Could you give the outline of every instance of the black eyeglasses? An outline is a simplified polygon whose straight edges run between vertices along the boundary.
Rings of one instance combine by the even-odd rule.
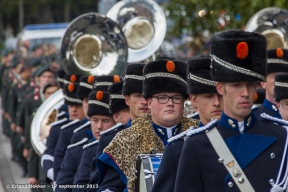
[[[183,96],[176,95],[174,96],[168,97],[170,96],[164,95],[160,95],[158,96],[152,96],[152,98],[157,98],[158,102],[162,104],[166,104],[169,100],[170,98],[174,104],[180,104],[183,100]]]
[[[287,110],[288,108],[288,103],[286,102],[280,102],[280,105],[282,108]]]

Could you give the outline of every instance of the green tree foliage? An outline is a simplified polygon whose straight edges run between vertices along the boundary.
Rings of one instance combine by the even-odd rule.
[[[173,21],[174,25],[168,29],[168,33],[176,36],[180,36],[184,32],[192,35],[195,37],[201,37],[204,30],[208,30],[212,34],[216,32],[231,29],[243,29],[251,17],[258,11],[265,8],[274,6],[281,8],[288,9],[288,0],[169,0],[165,7],[165,13],[167,17]],[[202,13],[202,18],[198,15]],[[222,25],[224,21],[225,25]],[[204,10],[201,12],[199,11]]]

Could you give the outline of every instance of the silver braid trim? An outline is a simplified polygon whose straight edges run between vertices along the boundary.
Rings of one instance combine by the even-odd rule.
[[[88,104],[94,104],[102,106],[108,109],[109,109],[109,105],[105,103],[98,101],[94,100],[90,100],[89,99]]]
[[[214,60],[220,65],[238,73],[239,73],[249,76],[260,79],[264,81],[265,80],[264,76],[260,74],[247,69],[236,66],[225,61],[219,58],[214,55],[210,54],[210,55],[212,58]]]
[[[98,86],[109,86],[113,84],[113,82],[97,82],[93,85],[97,87]]]
[[[140,80],[144,80],[144,76],[132,75],[125,75],[124,77],[124,81],[126,79],[130,79],[128,78],[133,79]]]
[[[284,64],[288,64],[288,62],[284,60],[280,59],[267,59],[267,63],[271,63]]]
[[[189,72],[188,79],[191,79],[200,83],[205,84],[211,86],[216,86],[216,82],[214,81],[213,81],[199,77],[194,75],[190,73]]]
[[[286,87],[288,88],[288,83],[279,82],[275,82],[274,84],[275,86]]]
[[[110,99],[125,99],[124,95],[116,94],[110,94]]]
[[[145,78],[162,77],[171,78],[176,79],[181,81],[187,85],[187,83],[184,79],[177,75],[166,73],[152,73],[145,75]]]
[[[63,83],[64,83],[65,80],[62,78],[57,77],[57,81]]]
[[[64,95],[64,99],[65,99],[71,102],[82,104],[82,100],[69,97],[66,95]]]
[[[64,84],[68,84],[72,82],[69,81],[64,79]]]
[[[85,87],[89,89],[92,89],[93,87],[93,86],[87,83],[82,82],[81,81],[79,85],[83,87]]]

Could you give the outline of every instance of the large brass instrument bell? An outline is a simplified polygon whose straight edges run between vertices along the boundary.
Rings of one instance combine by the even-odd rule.
[[[153,0],[121,0],[111,8],[106,15],[108,17],[119,24],[122,30],[123,31],[129,47],[128,52],[128,63],[138,62],[146,59],[153,55],[160,47],[165,37],[166,33],[166,19],[161,7]]]
[[[73,20],[68,26],[61,41],[61,65],[67,74],[90,74],[98,76],[103,75],[122,75],[127,63],[128,48],[124,34],[117,23],[103,15],[96,13],[86,13]],[[55,110],[64,103],[64,96],[62,90],[58,90],[46,100],[42,104],[37,111],[33,119],[31,127],[31,141],[33,147],[39,156],[41,156],[46,148],[46,138],[48,137],[51,126],[50,125],[55,119]]]
[[[288,11],[284,9],[273,7],[268,7],[270,8],[266,8],[259,11],[251,17],[247,24],[245,29],[246,31],[255,32],[263,34],[266,38],[267,42],[267,49],[286,48],[288,47],[288,39],[287,35],[288,31]]]

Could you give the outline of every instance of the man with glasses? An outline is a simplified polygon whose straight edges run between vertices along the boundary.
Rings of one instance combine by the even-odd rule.
[[[221,115],[223,108],[223,103],[222,96],[218,94],[215,86],[216,82],[211,80],[210,73],[210,68],[211,58],[208,56],[203,56],[199,57],[194,57],[188,60],[187,67],[188,65],[188,75],[187,79],[188,83],[188,91],[191,102],[198,108],[199,116],[201,121],[198,126],[199,128],[209,123],[213,119],[219,119]],[[176,178],[177,170],[182,149],[186,135],[183,132],[183,136],[177,135],[169,139],[169,144],[165,148],[161,162],[152,191],[153,192],[158,192],[162,191],[169,192],[169,191],[173,192]]]
[[[287,121],[288,119],[288,74],[279,74],[275,76],[275,85],[274,92],[276,104],[280,112],[282,119]]]
[[[268,50],[268,56],[266,68],[266,73],[265,82],[261,82],[262,87],[265,89],[266,94],[266,98],[263,103],[262,106],[255,110],[255,112],[256,116],[260,116],[260,114],[265,113],[277,118],[281,118],[281,116],[279,112],[279,110],[274,99],[274,89],[275,75],[282,73],[287,72],[288,68],[288,50],[286,49],[277,48],[277,49]]]
[[[97,166],[100,173],[99,184],[99,191],[121,191],[126,190],[131,191],[135,191],[135,170],[136,166],[135,161],[137,155],[141,154],[162,153],[166,144],[168,139],[173,136],[187,130],[190,126],[197,126],[198,121],[183,117],[184,100],[188,97],[187,91],[186,72],[187,67],[185,63],[177,61],[165,60],[160,60],[148,63],[144,69],[143,97],[147,100],[148,106],[151,111],[151,115],[146,115],[135,120],[130,128],[119,132],[105,149],[103,153],[97,160]]]

